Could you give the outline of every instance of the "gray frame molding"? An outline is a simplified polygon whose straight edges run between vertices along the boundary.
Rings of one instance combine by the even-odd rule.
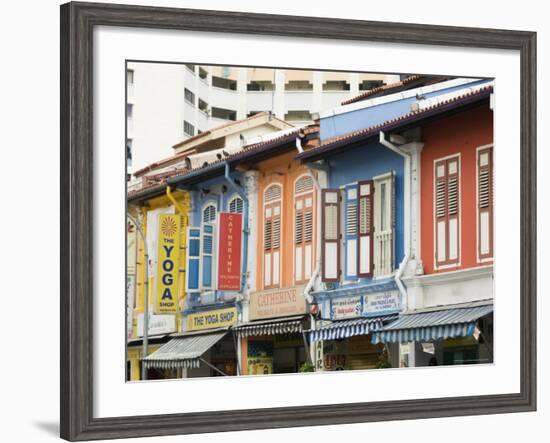
[[[61,378],[61,437],[70,441],[290,427],[528,411],[536,410],[536,33],[531,32],[303,17],[88,3],[70,3],[61,6],[61,234]],[[250,410],[103,418],[93,418],[92,328],[93,296],[93,227],[92,70],[92,31],[97,25],[189,30],[302,37],[508,49],[520,51],[521,61],[521,270],[521,392],[516,394],[328,405]]]

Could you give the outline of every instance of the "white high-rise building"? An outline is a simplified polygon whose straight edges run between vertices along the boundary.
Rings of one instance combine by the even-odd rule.
[[[374,87],[399,81],[399,75],[275,69],[132,62],[127,67],[127,134],[128,174],[174,153],[172,147],[181,141],[229,122],[242,119],[263,111],[270,111],[277,117],[297,126],[310,123],[316,113],[338,106],[342,102]]]

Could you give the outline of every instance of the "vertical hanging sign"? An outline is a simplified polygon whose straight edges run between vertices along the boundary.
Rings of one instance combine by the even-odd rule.
[[[219,213],[219,228],[218,237],[219,241],[218,250],[218,268],[217,289],[227,291],[240,291],[241,263],[242,225],[242,214],[238,213]]]
[[[159,219],[158,246],[158,257],[156,281],[156,314],[177,314],[177,290],[179,254],[180,222],[180,216],[173,214],[160,214]]]

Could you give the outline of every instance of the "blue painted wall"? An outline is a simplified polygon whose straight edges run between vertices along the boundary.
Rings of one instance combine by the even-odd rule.
[[[339,188],[351,183],[363,180],[368,180],[391,171],[395,172],[395,253],[394,268],[398,267],[404,257],[404,158],[377,142],[364,145],[335,154],[327,158],[329,166],[328,183],[330,188]],[[342,212],[346,206],[342,204],[341,208]],[[371,279],[359,279],[366,282]]]
[[[414,95],[412,97],[349,112],[328,117],[322,118],[320,126],[320,135],[321,141],[330,138],[366,128],[375,124],[378,124],[396,117],[411,112],[410,105],[417,101]],[[462,89],[490,82],[492,80],[479,80],[466,84],[444,89],[431,93],[425,94],[426,99]]]
[[[223,177],[217,177],[194,186],[193,190],[190,191],[191,201],[191,210],[189,213],[189,227],[202,227],[202,214],[203,210],[209,203],[213,203],[216,207],[216,213],[220,212],[228,212],[228,206],[230,201],[238,194],[231,188]],[[205,296],[201,297],[199,292],[195,292],[188,294],[185,310],[185,312],[193,312],[203,310],[207,307],[218,309],[222,306],[218,304],[224,304],[236,305],[232,299],[235,293],[216,291],[214,298]],[[231,172],[231,178],[242,181],[240,172]],[[200,191],[204,189],[210,190],[209,194],[204,194]],[[217,256],[213,255],[212,260],[217,262]],[[204,260],[201,264],[203,272],[205,267]],[[224,185],[227,189],[224,193],[222,189]],[[201,274],[200,279],[204,278]],[[201,251],[203,246],[201,243]],[[242,260],[246,260],[245,256]]]

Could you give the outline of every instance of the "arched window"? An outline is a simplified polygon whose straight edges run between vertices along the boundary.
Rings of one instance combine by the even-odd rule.
[[[271,184],[264,190],[264,236],[263,240],[264,248],[264,288],[275,288],[280,286],[280,265],[281,231],[281,206],[282,186],[279,184]]]
[[[230,213],[237,213],[242,214],[243,212],[243,201],[241,197],[238,196],[234,196],[229,202],[228,208]]]
[[[214,264],[213,250],[214,246],[214,233],[215,231],[214,224],[216,220],[216,204],[210,203],[203,207],[202,216],[202,272],[202,288],[207,289],[213,288]]]
[[[310,279],[312,274],[313,260],[313,226],[314,192],[313,178],[309,175],[303,175],[296,180],[294,187],[294,241],[295,245],[294,250],[294,273],[295,283],[302,283]]]
[[[216,206],[211,203],[209,204],[203,208],[202,217],[202,223],[211,223],[215,222],[216,218]]]

